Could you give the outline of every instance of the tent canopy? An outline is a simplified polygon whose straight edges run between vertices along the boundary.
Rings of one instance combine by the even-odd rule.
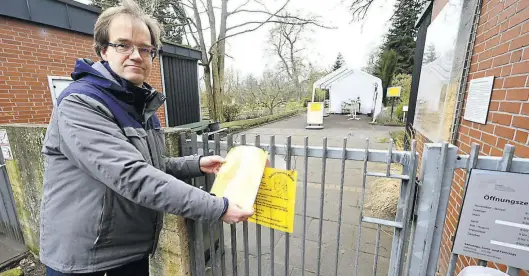
[[[316,88],[329,90],[329,112],[334,113],[341,113],[341,107],[343,102],[347,102],[352,99],[360,98],[360,113],[377,115],[382,109],[382,83],[380,79],[363,71],[346,67],[342,67],[337,70],[332,72],[316,81],[313,86],[312,101],[315,101]]]

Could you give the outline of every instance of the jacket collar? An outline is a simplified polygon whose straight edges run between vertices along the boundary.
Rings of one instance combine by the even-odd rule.
[[[143,83],[143,87],[139,87],[120,77],[111,69],[107,62],[103,61],[97,62],[93,62],[87,59],[79,59],[76,63],[76,69],[72,76],[74,80],[83,78],[96,85],[107,89],[119,99],[128,105],[132,106],[133,108],[126,108],[129,113],[143,113],[143,120],[147,121],[165,101],[165,96],[161,93],[157,92],[154,88],[147,83]]]

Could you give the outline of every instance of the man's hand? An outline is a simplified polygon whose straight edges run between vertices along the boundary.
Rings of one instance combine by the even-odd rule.
[[[225,214],[222,218],[223,221],[229,224],[236,223],[249,220],[247,219],[252,216],[254,212],[253,211],[249,212],[242,209],[238,206],[235,204],[229,204],[227,210]]]
[[[216,174],[218,173],[221,166],[225,161],[221,156],[213,155],[211,156],[205,156],[200,159],[200,169],[203,173],[212,174]]]

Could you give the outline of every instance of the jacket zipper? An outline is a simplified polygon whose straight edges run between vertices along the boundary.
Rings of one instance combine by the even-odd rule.
[[[107,195],[106,190],[103,196],[103,202],[101,211],[100,215],[100,219],[99,223],[97,236],[93,244],[92,250],[93,248],[94,250],[98,243],[100,238],[101,238],[101,234],[103,225],[104,214],[104,210],[106,206],[106,203],[105,205]]]

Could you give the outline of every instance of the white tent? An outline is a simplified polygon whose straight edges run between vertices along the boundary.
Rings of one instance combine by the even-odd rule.
[[[316,88],[324,89],[329,91],[329,113],[342,113],[342,102],[350,103],[351,100],[360,98],[360,114],[372,114],[374,118],[382,111],[382,83],[380,79],[374,76],[360,70],[343,67],[317,80],[313,86],[312,102],[315,98]]]

